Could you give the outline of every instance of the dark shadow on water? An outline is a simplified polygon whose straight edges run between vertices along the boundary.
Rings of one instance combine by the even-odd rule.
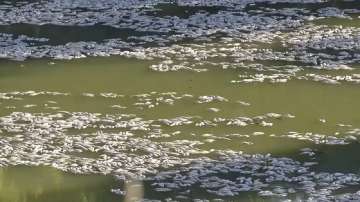
[[[0,5],[4,5],[17,6],[21,6],[31,3],[39,2],[42,0],[0,0]]]
[[[356,155],[360,153],[360,143],[356,142],[351,143],[346,145],[336,145],[316,144],[308,142],[308,144],[303,146],[303,148],[310,148],[316,151],[316,154],[314,159],[300,154],[300,150],[292,150],[275,153],[271,152],[273,156],[285,156],[297,160],[301,162],[305,162],[314,161],[320,163],[312,168],[318,172],[332,172],[353,173],[360,174],[360,155]]]
[[[56,45],[65,44],[70,42],[91,41],[97,42],[101,42],[107,39],[113,39],[118,38],[124,40],[131,36],[146,36],[150,35],[159,34],[159,33],[144,32],[140,32],[129,29],[119,29],[109,26],[100,25],[88,26],[72,26],[50,25],[51,24],[43,25],[21,24],[14,24],[10,25],[0,25],[0,33],[14,34],[15,36],[24,35],[37,38],[46,38],[50,40],[44,44],[52,45]]]
[[[180,18],[188,18],[193,15],[198,13],[211,14],[215,14],[222,10],[226,10],[226,7],[216,6],[195,6],[197,7],[189,6],[180,6],[173,3],[174,4],[160,4],[156,6],[155,7],[156,11],[149,11],[145,13],[152,16],[163,17],[170,16],[176,16]]]
[[[282,2],[276,3],[271,3],[271,1],[258,3],[254,4],[249,4],[246,8],[245,10],[248,11],[261,8],[271,8],[275,9],[292,8],[307,9],[311,11],[315,11],[322,8],[329,7],[335,7],[341,9],[349,9],[360,8],[360,1],[348,1],[334,0],[330,0],[330,1],[318,3],[286,3]]]

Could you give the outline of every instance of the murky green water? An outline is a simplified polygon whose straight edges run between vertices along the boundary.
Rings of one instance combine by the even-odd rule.
[[[26,167],[20,166],[18,167],[2,169],[0,176],[1,180],[0,191],[0,201],[17,201],[21,202],[30,201],[77,201],[81,202],[102,201],[117,201],[116,197],[109,195],[109,190],[113,182],[112,178],[99,176],[78,176],[64,173],[53,169],[42,167]]]
[[[0,60],[0,146],[0,202],[91,202],[134,201],[131,197],[148,199],[190,201],[194,199],[222,199],[226,201],[280,201],[285,198],[300,201],[307,198],[303,191],[291,191],[285,196],[258,196],[261,188],[232,195],[210,194],[201,180],[216,180],[219,176],[231,182],[245,176],[254,181],[249,173],[232,168],[230,172],[224,172],[232,160],[220,160],[226,152],[250,154],[270,154],[274,159],[268,159],[249,169],[258,174],[269,167],[281,165],[300,169],[302,164],[308,169],[305,173],[311,176],[326,172],[332,174],[332,179],[338,173],[360,175],[359,139],[360,135],[360,75],[360,65],[356,58],[359,51],[354,42],[347,38],[339,43],[350,44],[348,49],[317,48],[316,43],[328,45],[340,36],[322,40],[317,36],[297,40],[289,39],[296,31],[283,30],[269,42],[265,39],[238,41],[220,37],[211,42],[194,42],[186,38],[181,40],[182,49],[172,46],[168,49],[161,49],[161,45],[145,44],[151,47],[137,55],[139,59],[124,56],[92,57],[71,60],[29,59],[22,61]],[[70,42],[87,41],[101,42],[106,39],[125,39],[134,35],[140,37],[155,33],[116,28],[104,25],[75,26],[46,24],[42,25],[16,23],[8,25],[0,25],[0,33],[19,35],[50,39],[43,44],[54,46]],[[231,10],[221,6],[180,7],[161,3],[155,10],[147,13],[151,16],[177,16],[183,20],[202,12],[215,15],[222,10]],[[324,7],[347,9],[357,6],[358,2],[347,3],[333,1],[323,4],[276,4],[260,3],[247,6],[245,10],[297,8],[312,11]],[[158,177],[159,171],[178,170],[177,177],[188,183],[185,179],[187,168],[194,173],[209,172],[211,176],[204,175],[186,191],[178,189],[161,190],[173,179]],[[306,27],[325,25],[342,30],[338,26],[355,30],[360,24],[358,14],[352,14],[353,19],[330,16],[304,23]],[[359,192],[359,183],[347,182],[336,187],[333,195]],[[178,64],[192,67],[163,72],[153,70],[154,64]],[[287,182],[281,178],[269,183],[270,186],[300,187],[295,183]],[[301,58],[301,51],[305,47],[304,54],[320,54],[314,56],[315,64]],[[349,67],[353,69],[319,68],[332,62],[338,67]],[[215,164],[189,167],[193,163],[198,161]],[[312,194],[323,190],[324,184],[318,183]],[[300,163],[291,164],[281,157],[287,157]],[[342,59],[341,51],[347,51],[352,55]],[[310,30],[309,35],[320,32],[322,27]],[[296,172],[289,174],[282,170],[280,176],[291,176]],[[143,55],[150,55],[152,60],[143,60]],[[195,72],[201,68],[207,68],[205,72]],[[134,178],[122,179],[123,174]],[[256,49],[245,53],[248,47]],[[259,162],[249,157],[249,162]],[[337,30],[323,34],[331,35]],[[227,56],[215,55],[221,52]]]
[[[6,115],[14,111],[18,111],[35,113],[48,112],[52,113],[57,111],[90,112],[106,114],[125,113],[133,113],[146,119],[170,118],[180,116],[200,116],[204,119],[211,119],[215,117],[255,116],[271,112],[296,115],[295,119],[287,119],[275,120],[273,127],[252,126],[241,128],[228,126],[199,128],[192,126],[183,126],[176,128],[168,128],[169,132],[180,130],[182,134],[169,138],[164,138],[168,141],[177,139],[204,140],[201,136],[190,136],[191,133],[201,134],[210,133],[220,137],[230,133],[251,134],[257,130],[266,134],[245,139],[237,138],[230,140],[220,140],[200,146],[205,149],[231,149],[248,153],[271,153],[277,156],[289,156],[302,159],[298,154],[299,149],[307,147],[316,148],[320,151],[318,169],[322,170],[355,172],[359,172],[358,156],[350,155],[359,152],[358,144],[339,146],[318,146],[310,142],[283,138],[277,139],[268,136],[272,134],[282,134],[290,131],[309,132],[333,135],[337,132],[341,138],[348,128],[338,126],[339,123],[348,124],[355,128],[360,126],[359,109],[357,106],[360,100],[359,85],[329,85],[306,81],[292,81],[285,84],[253,84],[235,85],[228,82],[243,70],[213,70],[203,73],[177,72],[167,73],[157,73],[149,70],[146,63],[140,61],[118,57],[110,58],[91,58],[82,60],[66,61],[57,61],[51,66],[47,60],[36,60],[24,62],[2,62],[0,72],[0,91],[4,92],[19,91],[53,91],[70,93],[70,96],[25,96],[23,100],[3,100],[0,106],[2,115]],[[118,185],[107,177],[95,176],[77,176],[45,168],[30,168],[16,167],[1,169],[1,181],[2,185],[0,191],[1,200],[6,201],[116,201],[120,198],[109,192],[110,188]],[[180,101],[172,106],[166,105],[148,109],[142,109],[132,106],[134,99],[130,96],[147,92],[169,92],[186,93],[194,95],[220,95],[232,101],[228,102],[198,104],[192,99]],[[118,93],[127,96],[123,98],[84,97],[83,92],[96,94],[106,92]],[[113,105],[127,106],[127,109],[113,109]],[[208,110],[211,106],[221,110],[216,113]],[[245,106],[235,102],[239,100],[252,104]],[[255,143],[249,146],[242,141],[246,141]],[[326,119],[326,123],[322,123],[319,119]],[[35,105],[27,109],[26,105]],[[58,108],[49,110],[49,106]],[[8,105],[14,108],[7,109]],[[53,104],[47,101],[55,101]]]

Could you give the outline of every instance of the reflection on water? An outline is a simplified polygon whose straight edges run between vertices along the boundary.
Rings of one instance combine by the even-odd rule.
[[[114,195],[110,193],[111,188],[114,183],[113,179],[109,177],[91,175],[87,176],[68,174],[54,169],[43,167],[30,167],[18,166],[20,167],[4,168],[0,169],[0,201],[15,202],[29,202],[33,201],[44,202],[60,202],[64,201],[75,202],[115,201],[118,201]]]
[[[125,184],[125,188],[126,194],[124,201],[127,202],[129,202],[137,200],[141,200],[144,196],[144,192],[143,183],[140,181],[132,181],[130,182]]]

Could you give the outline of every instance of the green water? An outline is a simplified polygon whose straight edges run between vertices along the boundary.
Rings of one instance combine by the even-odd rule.
[[[359,109],[358,104],[360,100],[360,86],[351,84],[330,85],[309,81],[294,80],[284,84],[271,84],[267,83],[253,84],[233,84],[229,82],[245,70],[221,70],[213,69],[204,73],[181,72],[161,73],[150,71],[146,62],[118,57],[92,58],[69,61],[31,60],[24,62],[1,62],[0,75],[0,92],[21,91],[53,91],[70,93],[70,96],[23,96],[23,100],[2,100],[0,106],[0,115],[6,115],[14,111],[20,111],[36,113],[41,112],[71,111],[76,112],[93,112],[105,114],[126,113],[132,113],[147,119],[170,118],[180,116],[200,116],[204,119],[211,119],[217,117],[255,116],[271,112],[282,114],[294,114],[296,118],[290,119],[273,120],[273,127],[263,127],[256,125],[241,128],[226,126],[196,128],[192,126],[183,126],[167,129],[171,131],[181,130],[181,134],[167,139],[172,140],[178,139],[203,140],[201,136],[194,137],[188,134],[194,133],[199,134],[210,133],[220,136],[232,133],[251,134],[256,131],[265,132],[264,136],[253,137],[245,140],[255,143],[251,145],[242,144],[243,139],[225,140],[220,140],[200,146],[205,149],[231,149],[248,153],[271,153],[276,156],[288,156],[301,159],[298,155],[299,149],[306,147],[316,148],[323,152],[317,157],[320,163],[316,168],[323,170],[350,172],[359,172],[359,157],[350,155],[359,152],[359,147],[355,142],[350,146],[324,146],[305,141],[283,138],[270,138],[269,134],[282,134],[290,131],[311,132],[331,135],[337,132],[341,135],[348,129],[337,125],[338,123],[349,124],[354,128],[360,127]],[[0,173],[1,182],[0,191],[0,201],[118,201],[122,198],[110,193],[110,189],[119,186],[111,177],[87,175],[89,176],[79,176],[60,172],[53,169],[40,167],[15,167],[2,169]],[[146,109],[139,109],[131,104],[135,101],[132,95],[154,91],[159,92],[169,92],[186,93],[194,95],[219,95],[227,98],[230,102],[223,102],[196,104],[194,99],[182,100],[173,105],[160,105],[154,108]],[[85,93],[96,93],[110,92],[125,95],[121,98],[85,97],[81,95]],[[238,100],[249,102],[251,106],[245,106],[234,102]],[[115,109],[110,106],[119,104],[128,107],[125,109]],[[217,113],[209,111],[210,106],[221,109]],[[145,189],[145,196],[152,195],[151,190]],[[50,106],[60,107],[55,110],[46,108]],[[28,104],[37,106],[29,108],[23,107]],[[321,118],[326,119],[326,123],[319,122]],[[8,110],[7,106],[14,106]],[[48,103],[53,100],[57,103]]]
[[[154,121],[146,130],[132,129],[133,137],[149,140],[153,145],[184,140],[200,143],[192,148],[197,151],[185,157],[178,151],[182,146],[165,148],[163,152],[169,152],[180,159],[201,157],[218,158],[214,151],[230,150],[250,154],[270,154],[274,157],[288,157],[302,163],[312,161],[319,163],[310,168],[312,172],[335,172],[360,174],[360,140],[360,83],[343,81],[335,85],[309,79],[308,74],[336,76],[360,75],[360,66],[358,62],[348,64],[353,70],[318,70],[300,61],[270,60],[244,60],[245,65],[260,64],[267,68],[263,71],[244,68],[233,68],[223,69],[205,62],[201,67],[209,70],[204,72],[184,70],[169,72],[155,71],[148,67],[163,60],[142,60],[117,56],[68,60],[30,59],[19,62],[0,58],[0,124],[8,116],[21,112],[37,116],[30,121],[22,120],[13,124],[19,127],[29,126],[21,131],[5,131],[6,124],[0,126],[0,141],[9,140],[8,145],[14,146],[13,154],[0,159],[0,202],[104,202],[133,201],[131,197],[163,200],[180,195],[176,191],[162,192],[155,190],[150,181],[118,181],[113,173],[100,170],[88,172],[75,172],[67,165],[59,168],[54,159],[40,161],[37,151],[30,151],[37,145],[54,147],[62,144],[61,135],[71,138],[77,135],[87,135],[85,142],[91,137],[113,132],[115,137],[129,131],[129,127],[102,128],[92,123],[87,127],[76,129],[76,119],[71,127],[55,131],[43,134],[38,132],[43,126],[30,126],[29,122],[41,121],[54,114],[68,115],[77,112],[99,113],[103,119],[99,122],[111,125],[111,120],[105,118],[127,115],[147,121]],[[66,26],[47,24],[40,25],[28,24],[0,25],[0,33],[48,38],[49,41],[39,43],[56,46],[70,42],[89,41],[101,42],[106,39],[125,38],[133,36],[161,35],[149,32],[133,31],[97,24],[93,26]],[[184,20],[200,12],[206,12],[210,15],[215,14],[226,8],[221,6],[207,7],[176,6],[172,4],[160,4],[146,14],[153,17],[177,17]],[[246,6],[245,11],[292,8],[306,9],[312,12],[327,6],[349,9],[358,6],[358,2],[331,1],[323,4],[282,3],[274,4],[262,3]],[[266,69],[271,66],[283,74],[288,65],[304,68],[285,83],[258,82],[236,83],[242,75],[273,75],[277,71]],[[255,192],[243,192],[233,197],[222,197],[194,188],[188,198],[181,201],[199,198],[212,199],[221,198],[227,201],[279,201],[279,198],[261,197]],[[350,14],[353,19],[333,17],[304,22],[307,29],[312,26],[327,25],[331,28],[359,28],[359,14]],[[93,160],[99,160],[105,150],[94,151],[70,145],[76,148],[62,153],[70,162]],[[254,48],[283,52],[288,51],[276,36],[270,43],[262,41],[246,41],[235,47],[243,49]],[[232,44],[218,38],[211,43],[202,44],[205,48],[199,48],[199,52],[221,47],[232,48]],[[193,123],[171,126],[164,123],[163,119],[172,119],[178,117],[191,117]],[[125,156],[145,156],[147,148],[135,149],[121,145]],[[238,117],[250,117],[257,121],[244,126],[225,124]],[[201,103],[201,96],[220,96],[226,100]],[[232,63],[235,57],[211,57],[209,61]],[[310,148],[317,153],[312,158],[299,154],[303,148]],[[287,196],[295,201],[307,198],[300,192]],[[328,137],[346,141],[344,145],[325,142]],[[195,47],[192,40],[184,38],[180,43],[186,47]],[[199,125],[222,118],[228,120],[215,125]],[[359,185],[345,188],[338,192],[357,192]],[[53,137],[49,143],[40,139],[46,135],[60,136],[59,140]],[[179,169],[180,165],[173,167],[160,167],[167,162],[161,162],[158,170]],[[128,192],[125,196],[113,193],[115,188]],[[48,94],[32,95],[38,92],[54,92],[66,94],[52,95]],[[198,64],[191,56],[184,56],[186,62]],[[322,49],[321,52],[337,55],[339,51]],[[317,144],[314,134],[321,134],[323,141]],[[7,157],[11,160],[11,166],[1,166]],[[294,30],[282,30],[280,36],[284,37]],[[175,52],[170,56],[176,63],[180,56]],[[291,132],[302,134],[296,138],[289,138]],[[157,129],[161,129],[161,136],[151,135]],[[276,113],[279,118],[269,117],[268,113]],[[133,172],[136,168],[118,167]],[[32,161],[26,161],[23,157],[33,157]],[[151,43],[144,45],[156,49]],[[311,54],[316,51],[306,47]],[[36,137],[25,139],[34,133]],[[12,147],[3,149],[10,152]],[[306,140],[305,134],[311,134]],[[357,49],[348,52],[356,53]]]
[[[52,169],[44,167],[26,167],[20,166],[18,167],[1,169],[0,174],[0,201],[12,201],[16,202],[37,201],[56,201],[60,202],[63,201],[84,202],[107,201],[117,201],[116,197],[109,195],[109,191],[113,182],[112,178],[99,176],[79,176],[68,174]]]

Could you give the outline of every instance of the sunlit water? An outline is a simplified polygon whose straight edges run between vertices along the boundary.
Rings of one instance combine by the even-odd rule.
[[[27,202],[47,202],[66,201],[73,202],[131,201],[136,198],[188,201],[195,199],[242,201],[276,201],[288,199],[301,200],[308,196],[293,182],[296,192],[290,192],[285,196],[266,196],[257,193],[262,190],[242,191],[234,196],[207,192],[200,180],[189,188],[190,192],[175,188],[167,190],[157,183],[172,182],[171,178],[161,179],[157,174],[162,171],[181,170],[183,177],[192,172],[186,170],[193,161],[214,162],[213,166],[200,165],[189,170],[210,170],[217,166],[232,163],[230,159],[220,160],[223,152],[242,152],[246,154],[271,154],[271,158],[288,157],[306,167],[306,163],[315,162],[306,172],[311,176],[322,172],[360,175],[359,139],[360,133],[360,85],[357,81],[360,67],[356,60],[347,64],[352,70],[344,68],[337,70],[314,69],[302,61],[262,60],[258,58],[245,62],[245,66],[255,63],[266,65],[265,71],[249,68],[219,68],[206,63],[199,66],[208,70],[203,72],[192,71],[197,69],[160,72],[150,67],[163,59],[157,56],[153,61],[117,56],[69,60],[33,59],[14,61],[4,59],[0,61],[0,132],[3,148],[0,160],[0,201]],[[12,24],[0,26],[0,32],[49,39],[45,44],[55,45],[79,41],[98,41],[114,38],[126,38],[133,35],[140,36],[149,34],[97,25],[81,27],[46,25]],[[333,18],[318,19],[313,22],[306,22],[311,26],[320,25],[358,27],[359,23],[358,15],[354,14],[353,19]],[[198,11],[189,7],[185,13],[166,5],[153,15],[170,15],[172,10],[182,18],[187,18]],[[273,49],[282,51],[286,49],[274,39],[273,43],[245,42],[239,46]],[[290,77],[284,82],[277,80],[256,82],[256,78],[275,74],[271,66]],[[202,176],[204,180],[216,176],[235,182],[242,175],[235,171],[221,173],[221,168],[218,173]],[[356,192],[360,190],[358,184],[345,183],[342,188],[336,189],[332,195]],[[231,43],[220,42],[204,44],[203,51],[216,47],[229,47]],[[292,183],[280,181],[269,183],[272,190],[279,185],[290,188]],[[358,4],[336,3],[323,5],[347,8]],[[304,69],[295,73],[287,71],[288,63]],[[233,62],[234,58],[220,57],[210,58],[215,61]],[[223,7],[205,9],[208,13],[215,13]],[[331,80],[317,79],[316,75],[328,75]],[[273,8],[290,7],[294,5],[280,4]],[[240,81],[248,75],[255,80]],[[187,62],[197,64],[198,60],[186,59]],[[181,60],[175,51],[171,57]],[[348,80],[339,77],[350,75],[352,79]],[[185,40],[184,47],[194,45]],[[129,178],[123,181],[122,174]],[[312,5],[305,5],[310,11]],[[262,172],[253,168],[254,173]],[[332,52],[322,49],[326,54]],[[143,159],[145,163],[135,162]],[[178,122],[179,117],[184,119]]]
[[[329,85],[306,81],[294,81],[284,84],[255,84],[235,85],[228,82],[242,70],[214,70],[197,74],[186,72],[156,73],[149,70],[144,62],[114,57],[112,58],[90,58],[85,60],[65,61],[55,61],[54,65],[49,65],[50,61],[42,60],[22,62],[2,62],[1,71],[0,87],[2,92],[21,91],[53,91],[70,93],[70,96],[26,96],[21,100],[2,100],[1,105],[1,114],[6,115],[14,111],[37,113],[44,112],[53,113],[57,111],[102,113],[103,114],[132,113],[147,119],[171,118],[181,116],[200,116],[204,119],[211,119],[215,117],[229,117],[244,116],[251,117],[272,112],[283,114],[292,114],[296,118],[275,120],[272,127],[263,127],[258,125],[243,127],[232,127],[222,126],[201,128],[192,126],[164,129],[170,132],[181,131],[178,136],[162,138],[167,141],[179,139],[205,140],[200,134],[210,133],[220,137],[230,133],[250,134],[264,131],[265,135],[246,138],[236,138],[220,140],[202,145],[203,149],[229,149],[251,153],[271,153],[277,156],[288,156],[302,159],[298,150],[306,147],[317,148],[319,153],[316,158],[320,163],[317,167],[321,170],[359,172],[358,156],[350,155],[359,152],[357,144],[338,146],[328,146],[316,145],[310,141],[283,138],[277,139],[268,136],[272,134],[284,134],[290,131],[318,133],[332,135],[338,132],[340,138],[349,128],[336,125],[341,124],[352,125],[352,128],[360,127],[359,122],[359,108],[355,107],[360,101],[359,85]],[[45,168],[4,168],[2,172],[2,185],[1,195],[5,200],[22,201],[53,201],[57,200],[78,201],[104,201],[118,200],[107,187],[117,188],[116,183],[104,177],[96,176],[80,176],[70,175]],[[160,105],[153,108],[141,109],[133,105],[134,99],[130,96],[149,92],[170,92],[185,93],[193,95],[219,95],[231,101],[227,102],[197,104],[195,99],[191,98],[172,105]],[[123,98],[86,97],[81,94],[86,93],[100,94],[104,92],[110,92],[125,95]],[[128,108],[124,109],[112,108],[116,105],[120,105]],[[251,104],[248,106],[237,103],[239,100]],[[219,108],[219,112],[210,111],[209,108]],[[199,134],[193,138],[190,133]],[[326,119],[325,124],[319,119]],[[48,107],[59,107],[53,109]]]

